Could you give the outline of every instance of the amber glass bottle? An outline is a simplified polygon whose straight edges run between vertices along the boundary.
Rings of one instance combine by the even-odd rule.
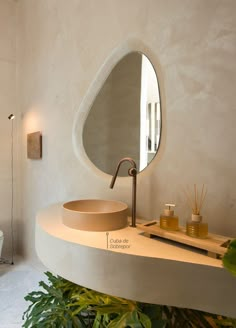
[[[168,209],[164,209],[163,213],[160,217],[160,228],[167,230],[175,231],[179,229],[179,217],[174,215],[174,210],[171,210],[171,207],[175,207],[175,204],[166,204],[164,205],[168,207]]]
[[[192,237],[199,238],[206,238],[208,235],[208,224],[204,222],[202,222],[202,216],[192,214],[192,220],[188,221],[186,224],[186,234]]]

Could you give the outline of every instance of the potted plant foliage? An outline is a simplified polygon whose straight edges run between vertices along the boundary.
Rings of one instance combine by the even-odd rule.
[[[107,295],[75,284],[59,276],[54,276],[51,272],[46,272],[49,283],[43,281],[39,282],[40,290],[29,293],[24,299],[30,302],[28,309],[24,312],[23,317],[24,323],[22,327],[27,328],[75,328],[79,327],[84,328],[88,327],[95,328],[123,328],[127,327],[134,328],[175,328],[187,328],[236,327],[236,320],[195,310],[159,305],[141,303]]]
[[[225,268],[229,271],[234,275],[236,276],[236,239],[232,240],[228,247],[228,249],[224,256],[223,257],[222,261]]]

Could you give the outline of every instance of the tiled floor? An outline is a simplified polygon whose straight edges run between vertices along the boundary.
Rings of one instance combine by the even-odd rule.
[[[42,267],[25,261],[21,258],[16,258],[13,265],[1,264],[0,267],[0,328],[21,328],[23,323],[22,318],[22,314],[28,308],[28,303],[24,300],[24,296],[30,292],[34,290],[38,290],[38,282],[41,280],[45,280],[45,277],[43,273],[46,269]]]

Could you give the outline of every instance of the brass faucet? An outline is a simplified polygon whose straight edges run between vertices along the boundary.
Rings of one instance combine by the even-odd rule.
[[[121,159],[118,164],[116,170],[116,171],[112,179],[110,186],[111,189],[113,189],[118,173],[119,170],[122,163],[127,161],[131,163],[132,167],[128,170],[128,174],[133,177],[132,194],[132,218],[131,227],[136,227],[136,200],[137,182],[137,169],[135,161],[132,158],[126,157],[122,159]]]

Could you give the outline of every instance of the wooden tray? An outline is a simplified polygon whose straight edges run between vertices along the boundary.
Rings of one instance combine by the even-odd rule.
[[[190,237],[191,236],[186,235],[186,228],[180,227],[178,231],[171,231],[165,230],[160,228],[158,221],[150,221],[141,224],[137,224],[137,228],[145,232],[145,236],[151,237],[156,236],[194,247],[200,249],[207,251],[207,255],[211,257],[218,258],[224,255],[227,250],[228,245],[232,239],[232,238],[224,236],[209,233],[207,237],[203,239]]]

